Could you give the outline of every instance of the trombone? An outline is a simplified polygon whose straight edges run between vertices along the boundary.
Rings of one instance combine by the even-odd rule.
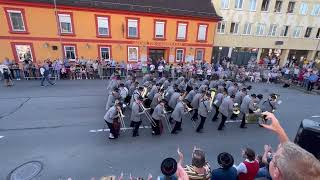
[[[124,121],[124,117],[126,116],[124,116],[122,111],[120,107],[118,110],[118,115],[121,126],[122,131],[125,132],[126,130],[126,126]]]
[[[150,111],[150,108],[146,108],[142,105],[144,104],[139,104],[140,107],[143,111],[149,121],[153,127],[156,127],[157,125],[155,121],[154,121],[152,117],[148,111],[149,109]]]

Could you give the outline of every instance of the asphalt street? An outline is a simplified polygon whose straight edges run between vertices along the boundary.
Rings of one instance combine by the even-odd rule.
[[[241,148],[250,147],[262,154],[264,144],[271,144],[274,148],[279,143],[276,136],[267,130],[254,125],[248,125],[248,129],[239,129],[240,123],[228,123],[225,130],[220,132],[216,130],[219,122],[212,122],[208,120],[205,125],[204,133],[200,134],[195,133],[190,121],[186,118],[183,123],[183,131],[177,135],[170,135],[167,130],[159,137],[151,136],[151,129],[140,129],[140,136],[136,138],[131,137],[131,129],[124,132],[118,140],[113,141],[107,140],[108,132],[103,131],[105,123],[103,119],[107,94],[106,90],[108,82],[100,80],[78,80],[76,81],[58,81],[56,86],[40,87],[40,81],[24,81],[16,82],[14,87],[8,88],[0,86],[0,179],[5,179],[12,170],[24,163],[31,161],[40,161],[43,165],[43,169],[35,179],[46,180],[66,179],[68,177],[78,180],[87,180],[93,177],[97,178],[106,175],[119,175],[122,171],[127,178],[130,173],[134,176],[146,176],[150,173],[155,177],[160,174],[160,164],[164,158],[169,157],[177,158],[176,148],[180,147],[185,157],[185,164],[191,163],[191,153],[194,146],[204,149],[207,154],[207,159],[213,168],[217,167],[216,156],[221,152],[230,152],[235,157],[236,165],[241,161]],[[279,93],[283,102],[279,107],[276,115],[292,140],[293,140],[301,120],[320,115],[320,110],[319,106],[320,96],[306,94],[296,90],[282,88],[281,85],[254,84],[252,92],[259,93],[266,95],[273,92]],[[143,125],[148,125],[146,120]]]

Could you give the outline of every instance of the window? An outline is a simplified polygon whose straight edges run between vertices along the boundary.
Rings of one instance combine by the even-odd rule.
[[[28,43],[22,43],[24,44],[18,43],[12,43],[12,48],[14,52],[14,56],[17,61],[22,62],[26,60],[29,61],[29,60],[34,61],[33,47],[32,44]]]
[[[311,34],[312,30],[312,28],[311,27],[307,27],[305,34],[304,38],[305,36],[305,38],[309,38]]]
[[[232,22],[231,24],[230,31],[231,34],[238,34],[239,28],[239,23]]]
[[[316,38],[320,38],[320,29],[319,27],[316,35]]]
[[[70,17],[72,16],[71,13],[66,13],[64,14],[58,14],[59,23],[60,27],[60,33],[63,34],[73,34],[72,18]]]
[[[127,38],[139,38],[139,26],[138,28],[139,21],[138,23],[139,19],[136,18],[134,19],[127,18]]]
[[[178,27],[177,34],[177,40],[186,40],[187,28],[188,24],[187,23],[179,22],[178,21],[177,29]]]
[[[257,26],[257,30],[256,35],[261,36],[265,34],[264,32],[265,28],[266,25],[261,23],[258,23]]]
[[[217,29],[217,33],[221,33],[221,34],[225,33],[225,22],[218,22]]]
[[[205,50],[203,49],[199,49],[201,48],[197,49],[196,48],[195,59],[195,60],[199,61],[203,61],[204,59],[204,54]]]
[[[268,35],[271,36],[276,36],[277,26],[278,25],[272,24],[271,23]]]
[[[229,0],[221,0],[221,9],[228,9],[229,7]]]
[[[128,47],[128,62],[138,62],[139,55],[138,51],[139,53],[139,48],[137,47]]]
[[[198,29],[198,35],[197,40],[200,41],[206,41],[207,39],[207,29],[208,25],[206,24],[199,24]]]
[[[22,9],[11,9],[5,8],[8,22],[9,23],[9,27],[11,32],[20,33],[26,33],[27,31],[27,29],[25,25],[24,12],[24,10]]]
[[[243,34],[246,35],[250,35],[251,33],[251,31],[252,23],[245,23],[244,28]]]
[[[164,39],[165,37],[165,33],[166,21],[160,21],[156,20],[155,23],[155,38],[160,39]]]
[[[64,52],[65,58],[69,59],[70,60],[76,60],[77,57],[76,52],[76,46],[74,45],[64,45],[63,48],[64,48]]]
[[[302,28],[301,26],[296,26],[298,27],[295,27],[292,35],[295,39],[296,38],[300,37],[300,35]]]
[[[242,9],[243,5],[243,0],[235,0],[235,9]]]
[[[112,47],[109,46],[99,46],[100,59],[103,60],[110,60],[111,56],[111,52],[110,48]]]
[[[315,4],[311,13],[311,15],[315,16],[319,16],[320,14],[320,4],[316,4],[316,6]]]
[[[256,11],[256,8],[257,0],[250,0],[249,3],[249,11]]]
[[[287,13],[293,13],[294,12],[295,2],[290,1],[288,5]]]
[[[176,49],[176,62],[182,62],[184,59],[184,49]]]
[[[307,3],[302,2],[300,8],[300,14],[302,15],[306,15],[308,8],[308,7]]]
[[[270,2],[270,0],[263,0],[262,2],[261,11],[268,11],[269,6]]]
[[[288,35],[289,26],[285,25],[284,25],[281,30],[280,35],[280,36],[285,37],[289,36]]]
[[[275,4],[275,7],[274,12],[281,12],[282,2],[283,4],[282,0],[277,0]]]
[[[101,36],[108,36],[106,37],[110,36],[109,20],[109,17],[107,16],[96,16],[97,26],[98,34],[96,35]]]

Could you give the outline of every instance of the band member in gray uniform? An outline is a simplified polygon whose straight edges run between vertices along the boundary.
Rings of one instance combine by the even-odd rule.
[[[198,118],[198,109],[201,98],[203,97],[205,92],[203,91],[200,91],[200,88],[199,89],[200,92],[199,92],[194,96],[192,101],[190,105],[191,105],[194,112],[194,113],[191,119],[194,121],[196,121]]]
[[[254,113],[255,108],[254,105],[254,104],[256,100],[256,94],[252,94],[250,95],[246,95],[243,99],[242,103],[240,107],[240,112],[241,112],[243,116],[242,117],[242,121],[240,127],[241,128],[248,128],[244,125],[246,125],[246,121],[245,120],[246,114],[250,113],[250,114]]]
[[[159,92],[158,92],[155,94],[151,103],[150,106],[151,110],[150,108],[150,114],[152,114],[155,108],[160,102],[163,98],[163,96],[164,90],[162,89],[160,89]]]
[[[235,95],[234,103],[236,103],[240,106],[242,103],[243,98],[247,95],[247,91],[246,88],[242,88],[244,89],[239,90]],[[233,113],[230,119],[234,120],[239,116]]]
[[[141,87],[137,87],[139,88],[135,90],[132,96],[130,102],[131,107],[133,103],[133,102],[137,100],[139,96],[140,97],[141,96],[143,91],[144,91],[144,88],[140,86]]]
[[[166,102],[165,100],[161,100],[160,102],[155,108],[152,114],[152,117],[156,124],[156,127],[153,127],[152,125],[152,134],[155,135],[159,135],[161,134],[160,129],[160,123],[161,119],[165,117],[164,110],[164,106]]]
[[[109,94],[106,105],[106,110],[107,110],[112,106],[114,105],[115,101],[115,100],[120,98],[119,91],[119,90],[116,86],[110,94]]]
[[[271,94],[268,99],[263,101],[261,105],[261,111],[264,112],[272,112],[277,108],[276,106],[277,102],[277,98],[275,94]]]
[[[212,107],[210,103],[211,103],[211,95],[210,93],[206,93],[206,94],[201,100],[199,105],[198,112],[200,116],[201,121],[200,122],[199,126],[197,127],[196,132],[201,132],[204,126],[205,121],[208,116],[209,112],[213,111],[212,110]]]
[[[180,90],[177,90],[177,91],[173,93],[168,103],[168,106],[172,109],[170,111],[174,109],[178,102],[178,100],[180,96],[181,92],[180,94]]]
[[[158,84],[154,84],[156,85],[153,85],[149,93],[148,94],[148,98],[145,103],[146,107],[150,107],[150,105],[152,101],[154,96],[158,91],[160,87],[160,85]]]
[[[183,100],[179,102],[178,103],[174,109],[174,110],[171,115],[172,119],[175,120],[175,125],[171,132],[171,134],[176,134],[178,130],[179,130],[183,129],[181,128],[182,118],[184,115],[188,113],[186,106],[186,102],[187,101]]]
[[[238,89],[238,87],[237,83],[235,83],[232,85],[228,88],[227,87],[228,93],[229,96],[234,95],[235,95]]]
[[[220,124],[218,128],[218,130],[222,130],[227,119],[228,118],[230,117],[233,112],[233,108],[234,100],[235,96],[234,95],[230,95],[232,96],[229,96],[223,99],[222,103],[219,108],[219,112],[221,113],[222,117],[221,123]]]
[[[113,125],[114,121],[118,121],[119,113],[118,113],[121,108],[121,105],[119,104],[115,104],[115,105],[108,109],[108,110],[104,116],[104,119],[108,126],[110,130],[109,139],[114,139],[118,138],[118,134],[115,129]]]
[[[218,93],[215,97],[214,101],[213,102],[214,108],[215,106],[215,113],[213,117],[212,121],[216,121],[218,118],[219,112],[219,108],[222,103],[222,102],[225,96],[226,98],[227,94],[225,90],[223,90],[223,92]]]
[[[168,103],[173,93],[177,90],[178,86],[175,84],[170,86],[169,86],[166,91],[165,94],[165,99]]]
[[[197,92],[198,91],[198,87],[195,87],[190,91],[189,92],[186,96],[185,98],[188,102],[188,105],[190,105],[191,101],[192,103],[193,98]]]
[[[141,115],[145,112],[141,109],[140,104],[142,103],[143,99],[140,95],[137,100],[133,102],[132,107],[131,115],[130,117],[131,121],[131,125],[133,128],[133,134],[132,136],[134,137],[139,136],[139,128],[142,122],[141,117]]]

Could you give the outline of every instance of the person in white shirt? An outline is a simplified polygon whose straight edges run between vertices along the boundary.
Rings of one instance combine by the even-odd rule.
[[[154,74],[155,70],[155,66],[156,65],[152,64],[150,66],[150,73],[153,74]]]
[[[161,78],[162,77],[164,68],[162,64],[160,62],[160,65],[158,67],[159,78]]]

